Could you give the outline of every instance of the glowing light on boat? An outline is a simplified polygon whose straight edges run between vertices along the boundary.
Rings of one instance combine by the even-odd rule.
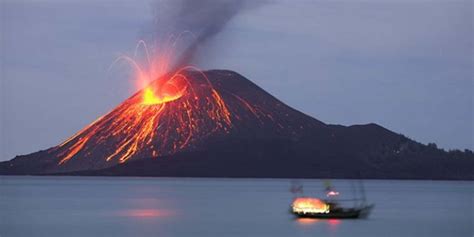
[[[330,207],[328,204],[321,200],[316,198],[304,197],[301,197],[297,198],[293,201],[292,206],[293,212],[300,213],[329,213]]]
[[[335,191],[330,191],[325,195],[328,197],[334,196],[338,196],[339,194],[339,192]]]

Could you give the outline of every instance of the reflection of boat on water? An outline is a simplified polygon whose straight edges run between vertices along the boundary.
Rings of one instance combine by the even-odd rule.
[[[360,191],[363,197],[346,200],[338,200],[339,193],[333,189],[333,187],[326,181],[326,199],[321,199],[310,197],[295,197],[291,206],[291,212],[298,217],[315,218],[335,218],[339,219],[346,218],[363,218],[368,216],[375,204],[368,204],[366,201],[364,189],[361,182]],[[297,184],[293,184],[291,190],[295,194],[303,192],[302,185]],[[345,207],[340,203],[348,202],[351,201],[356,203],[351,207]]]

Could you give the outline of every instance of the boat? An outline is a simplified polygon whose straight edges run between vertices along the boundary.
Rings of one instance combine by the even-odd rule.
[[[295,197],[290,208],[290,212],[299,218],[299,217],[304,218],[335,219],[344,219],[367,218],[374,206],[375,205],[366,203],[365,192],[361,185],[362,198],[358,198],[347,200],[342,200],[338,199],[339,193],[328,183],[326,186],[326,198],[322,199],[304,196],[300,197]],[[292,193],[303,193],[302,185],[293,185],[291,189]],[[344,207],[341,203],[345,202],[350,201],[355,202],[355,205],[350,207]]]

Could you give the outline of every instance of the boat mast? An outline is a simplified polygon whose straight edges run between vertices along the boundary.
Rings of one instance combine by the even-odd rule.
[[[361,192],[363,205],[367,204],[366,203],[366,198],[365,189],[363,183],[363,182],[360,178],[359,181],[359,185]]]

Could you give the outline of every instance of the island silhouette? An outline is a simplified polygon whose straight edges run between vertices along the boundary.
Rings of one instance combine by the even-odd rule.
[[[130,97],[110,112],[101,117],[59,145],[0,163],[0,175],[84,175],[139,176],[206,177],[314,178],[371,178],[394,179],[473,179],[474,155],[470,150],[445,151],[434,144],[425,145],[373,123],[348,126],[327,124],[292,108],[279,100],[238,73],[228,70],[215,70],[203,71],[187,68],[172,74],[164,75]]]

